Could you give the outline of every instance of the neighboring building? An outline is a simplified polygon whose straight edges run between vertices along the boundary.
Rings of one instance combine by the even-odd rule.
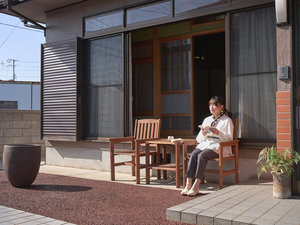
[[[30,110],[40,110],[40,82],[13,81],[1,81],[0,79],[0,109],[7,109]]]
[[[82,1],[75,0],[55,1],[11,0],[11,7],[6,8],[3,0],[1,12],[30,18],[32,23],[39,22],[46,24],[46,43],[42,48],[42,137],[49,141],[46,153],[47,163],[52,164],[109,170],[108,137],[126,136],[132,134],[132,125],[135,118],[153,117],[162,119],[162,136],[172,135],[176,137],[195,137],[198,131],[197,127],[208,114],[207,102],[212,95],[221,95],[226,97],[226,106],[239,120],[241,181],[256,176],[256,159],[259,151],[263,146],[277,145],[278,149],[293,148],[300,152],[300,90],[300,57],[300,21],[299,17],[300,7],[298,1],[276,0],[277,3],[286,2],[290,3],[287,11],[289,22],[276,25],[275,0],[176,0],[155,1],[151,0],[101,1],[92,0]],[[293,177],[294,193],[300,193],[300,166]],[[290,68],[289,74],[285,78],[284,68]],[[122,144],[119,148],[127,148]]]

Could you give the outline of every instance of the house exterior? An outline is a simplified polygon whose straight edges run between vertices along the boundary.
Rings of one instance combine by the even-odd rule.
[[[265,146],[276,145],[279,150],[290,148],[300,151],[300,57],[299,16],[300,6],[298,1],[270,0],[165,0],[161,1],[147,0],[115,0],[107,1],[85,0],[43,1],[31,0],[0,1],[1,12],[18,16],[45,30],[46,42],[42,47],[41,137],[48,141],[46,151],[46,163],[67,166],[74,166],[102,170],[109,170],[108,137],[131,136],[133,123],[136,118],[162,118],[162,136],[195,137],[198,132],[198,126],[209,113],[207,104],[210,97],[216,95],[225,96],[226,106],[239,121],[240,155],[240,175],[242,181],[256,176],[256,161],[258,153]],[[298,166],[293,178],[293,193],[300,193],[300,167]],[[129,147],[125,144],[118,147],[121,149]],[[45,23],[45,28],[38,23]],[[126,172],[122,167],[120,172]]]
[[[0,109],[7,109],[30,110],[40,110],[40,82],[17,81],[1,81],[0,79]]]

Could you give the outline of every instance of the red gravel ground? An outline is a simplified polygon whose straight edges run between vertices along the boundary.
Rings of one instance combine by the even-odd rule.
[[[166,209],[172,206],[191,200],[193,198],[181,196],[179,191],[122,184],[115,182],[98,181],[54,175],[39,174],[31,187],[24,189],[12,187],[6,178],[3,171],[0,171],[0,205],[10,207],[72,223],[79,224],[131,224],[181,224],[166,220]]]

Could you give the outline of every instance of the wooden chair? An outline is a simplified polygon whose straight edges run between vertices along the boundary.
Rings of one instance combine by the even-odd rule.
[[[146,165],[140,163],[140,157],[146,156],[146,150],[141,151],[140,146],[146,142],[144,141],[156,139],[160,137],[160,131],[161,123],[160,119],[141,119],[135,121],[134,136],[130,137],[112,138],[109,139],[110,143],[109,145],[110,149],[111,178],[111,180],[115,180],[115,167],[125,165],[132,167],[132,176],[136,176],[136,183],[139,184],[140,182],[140,169],[146,168]],[[115,143],[121,143],[123,142],[131,142],[131,149],[123,151],[115,151],[114,147]],[[123,161],[115,163],[115,156],[117,155],[131,156],[131,161]],[[156,155],[158,161],[161,157],[157,155],[157,150],[148,152],[151,155]]]
[[[218,162],[218,169],[207,169],[206,168],[205,173],[215,173],[219,174],[219,189],[223,188],[223,177],[231,174],[235,174],[235,183],[239,183],[239,148],[238,144],[239,140],[237,139],[238,129],[238,119],[236,119],[232,122],[234,122],[234,140],[220,143],[219,152],[219,158],[215,159],[211,159],[213,160],[217,162]],[[234,160],[234,168],[230,170],[224,170],[224,162],[230,161]],[[225,157],[223,155],[223,148],[225,147],[228,146],[232,147],[232,155]],[[185,157],[187,161],[189,159],[189,155]],[[202,182],[203,184],[204,182],[204,177],[203,175]],[[185,187],[185,178],[183,182],[184,184]]]

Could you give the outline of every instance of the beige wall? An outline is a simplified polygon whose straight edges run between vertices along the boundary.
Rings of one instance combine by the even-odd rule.
[[[118,9],[127,5],[130,5],[141,1],[136,0],[121,0],[107,1],[91,0],[93,1],[88,1],[68,7],[52,11],[46,14],[46,25],[47,29],[46,36],[46,43],[51,43],[65,41],[73,39],[77,37],[83,37],[83,17],[91,16],[103,13],[113,9]]]
[[[289,24],[285,26],[277,26],[276,28],[277,48],[277,69],[281,66],[292,66],[292,53],[293,55],[292,48],[292,28]],[[291,79],[287,80],[279,80],[277,74],[277,91],[291,91],[292,86]],[[290,74],[291,78],[292,74]],[[292,71],[289,72],[292,73]]]
[[[44,141],[40,140],[40,110],[0,110],[0,158],[2,163],[2,158],[3,148],[5,144],[41,144],[42,150],[42,159],[44,159],[45,153],[45,148]]]

